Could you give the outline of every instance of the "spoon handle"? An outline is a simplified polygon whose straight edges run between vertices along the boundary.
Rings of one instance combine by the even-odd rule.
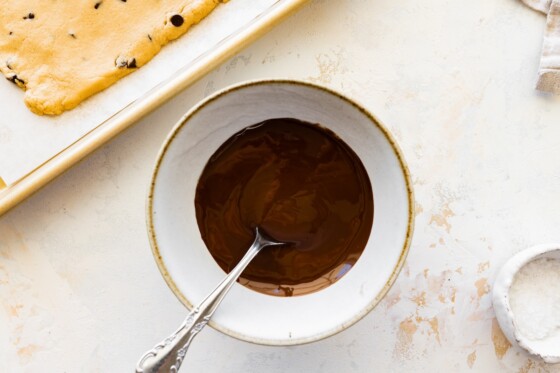
[[[279,244],[264,237],[257,231],[256,238],[247,252],[238,264],[225,278],[198,306],[193,309],[180,327],[175,332],[148,351],[142,356],[137,364],[136,373],[164,373],[170,372],[177,373],[189,347],[193,339],[208,322],[219,305],[227,293],[246,267],[262,248],[266,246]]]

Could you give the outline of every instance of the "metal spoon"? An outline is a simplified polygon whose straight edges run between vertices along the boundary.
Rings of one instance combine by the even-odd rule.
[[[136,373],[157,373],[170,372],[177,373],[189,347],[193,339],[208,322],[219,305],[243,271],[252,260],[264,247],[282,245],[285,243],[275,241],[256,228],[256,236],[254,241],[242,259],[237,265],[224,279],[198,306],[194,307],[179,329],[159,343],[141,357],[136,368]]]

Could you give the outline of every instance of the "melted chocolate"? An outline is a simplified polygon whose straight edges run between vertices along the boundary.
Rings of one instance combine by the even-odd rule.
[[[276,239],[289,244],[284,246],[264,248],[244,271],[239,282],[254,290],[271,295],[288,296],[305,294],[325,288],[342,277],[358,260],[369,238],[373,220],[373,198],[371,184],[363,165],[355,153],[331,131],[319,126],[292,119],[272,119],[247,128],[228,139],[214,154],[206,165],[198,182],[195,199],[197,220],[201,235],[211,254],[224,271],[229,272],[241,259],[254,239],[254,230],[257,226]]]

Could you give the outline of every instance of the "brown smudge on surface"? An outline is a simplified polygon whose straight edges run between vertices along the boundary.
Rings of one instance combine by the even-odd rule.
[[[451,303],[455,303],[457,290],[456,287],[451,287],[450,290],[451,291],[447,294],[441,293],[438,295],[438,299],[441,303],[445,303],[449,302]]]
[[[480,274],[485,271],[489,269],[490,265],[490,263],[489,261],[485,261],[487,262],[479,263],[477,272]]]
[[[477,295],[479,299],[483,297],[484,295],[488,294],[489,290],[489,286],[487,282],[487,278],[481,278],[475,282],[475,286],[477,289]]]
[[[15,341],[14,346],[18,344],[19,344],[19,340],[21,339],[22,332],[23,334],[23,329],[24,325],[22,324],[18,324],[14,329],[14,331],[17,336],[15,339]]]
[[[407,91],[403,93],[402,97],[405,99],[414,99],[418,97],[418,92],[414,91]],[[422,146],[420,145],[416,145],[415,148],[422,149]]]
[[[23,347],[18,348],[17,353],[18,356],[20,360],[20,362],[25,363],[29,362],[32,357],[34,353],[40,350],[39,346],[32,344],[30,344]]]
[[[463,274],[462,269],[462,267],[457,267],[459,268],[455,269],[455,272],[461,274]]]
[[[448,234],[449,233],[451,229],[451,225],[448,220],[450,218],[454,216],[455,216],[455,214],[451,209],[449,206],[449,202],[448,202],[443,205],[443,207],[439,214],[435,214],[431,216],[429,223],[431,226],[434,222],[437,226],[441,227],[445,227],[444,228]]]
[[[456,287],[452,287],[451,290],[450,299],[449,297],[450,302],[454,304],[456,300],[457,290],[457,288]]]
[[[518,373],[533,373],[531,372],[540,373],[556,373],[560,370],[557,370],[558,364],[554,364],[550,365],[542,361],[535,360],[528,357],[524,365],[519,368]]]
[[[19,312],[23,307],[23,305],[21,304],[16,304],[14,305],[6,305],[5,307],[7,312],[10,316],[15,318],[19,317]]]
[[[396,304],[401,300],[400,292],[394,292],[396,293],[391,293],[386,296],[385,298],[386,308],[388,309],[395,305]]]
[[[491,337],[494,347],[495,353],[497,358],[501,360],[507,352],[511,346],[511,343],[507,339],[503,333],[495,317],[492,321]]]
[[[430,318],[432,319],[427,320],[430,325],[430,327],[432,332],[435,336],[435,338],[440,345],[441,343],[440,339],[439,326],[439,322],[437,318],[436,317]]]
[[[331,54],[320,54],[316,56],[316,63],[319,70],[318,76],[314,77],[308,77],[311,82],[327,84],[332,82],[334,76],[337,76],[347,71],[347,69],[343,67],[344,55],[344,51],[341,47],[339,50],[335,51]]]
[[[415,204],[415,217],[419,215],[423,212],[424,212],[423,206],[421,205],[417,202]]]
[[[439,319],[435,316],[431,318],[426,318],[419,316],[417,311],[415,318],[414,319],[410,318],[406,320],[412,322],[414,326],[414,331],[417,330],[421,323],[425,323],[430,326],[427,330],[428,335],[433,335],[436,341],[441,345],[439,325]],[[415,322],[414,324],[413,319]]]
[[[559,371],[555,368],[559,366],[558,364],[554,364],[550,365],[542,361],[535,360],[528,357],[525,363],[518,371],[518,373],[530,373],[534,372],[543,373],[556,373]]]
[[[467,365],[468,365],[470,369],[472,369],[477,357],[476,352],[476,350],[475,350],[467,356]]]
[[[9,224],[0,226],[0,237],[5,238],[5,242],[11,242],[18,246],[17,249],[18,252],[22,251],[28,251],[28,247],[24,244],[24,240],[21,234],[13,227]],[[13,260],[13,256],[11,252],[14,248],[7,244],[5,244],[0,252],[8,258]]]
[[[433,294],[436,294],[441,292],[446,282],[446,279],[448,275],[448,271],[444,271],[438,275],[434,275],[430,276],[427,279],[427,287],[429,292]]]
[[[443,303],[447,301],[454,301],[454,295],[456,292],[456,288],[449,285],[452,283],[448,280],[453,276],[453,271],[449,270],[445,270],[438,275],[434,275],[428,276],[427,281],[427,288],[429,294],[437,295],[438,299]]]
[[[0,249],[0,258],[2,258],[8,260],[12,259],[13,258],[10,252]],[[2,267],[0,266],[0,268],[4,268]],[[5,249],[7,250],[7,248]]]
[[[422,292],[416,296],[411,298],[412,301],[419,307],[424,307],[426,304],[426,292],[424,291]]]
[[[410,355],[410,348],[413,341],[414,335],[419,328],[410,316],[399,324],[399,328],[397,332],[397,341],[395,345],[394,351],[394,355],[398,357],[405,357]]]
[[[440,237],[438,241],[440,243],[438,244],[444,245],[445,243],[444,239],[442,238],[444,237]]]
[[[401,322],[399,326],[399,330],[403,332],[410,340],[411,342],[413,336],[416,332],[417,330],[417,326],[412,319],[413,318],[407,318]]]
[[[423,274],[425,279],[429,278],[428,277],[429,269],[428,270],[427,268],[423,270]]]
[[[527,359],[526,363],[518,370],[518,373],[529,373],[532,368],[534,367],[534,363],[533,362],[531,359]]]
[[[487,314],[485,310],[481,311],[476,311],[471,314],[467,319],[469,321],[478,321],[482,320],[486,318]]]
[[[433,243],[431,244],[430,244],[429,248],[434,248],[437,246],[435,245],[437,244]]]
[[[23,244],[23,242],[19,236],[15,237],[14,236],[16,233],[11,230],[8,226],[0,226],[0,236],[4,241],[2,245],[0,245],[0,258],[8,260],[13,260],[12,247],[7,243],[11,241],[15,238],[22,246],[22,251],[27,249]]]

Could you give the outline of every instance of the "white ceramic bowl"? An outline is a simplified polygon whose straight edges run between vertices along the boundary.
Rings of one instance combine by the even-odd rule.
[[[255,343],[271,345],[291,345],[312,342],[334,334],[350,326],[368,313],[386,293],[398,275],[407,254],[413,228],[413,200],[411,183],[403,157],[391,135],[374,117],[358,105],[336,93],[321,87],[296,81],[258,81],[238,85],[224,90],[208,98],[190,111],[175,127],[163,145],[156,164],[149,193],[147,214],[149,233],[154,255],[160,270],[172,291],[189,309],[203,299],[225,275],[207,250],[199,232],[195,215],[194,196],[199,177],[209,158],[225,140],[245,127],[273,118],[289,117],[320,124],[332,130],[355,151],[362,161],[371,180],[374,198],[374,223],[369,241],[357,264],[335,284],[315,293],[293,297],[278,297],[261,294],[236,283],[209,323],[215,329],[239,339]]]
[[[535,341],[525,338],[518,330],[515,323],[513,312],[510,305],[509,296],[510,288],[517,273],[523,266],[534,260],[541,258],[551,258],[560,260],[560,244],[543,244],[529,248],[518,253],[508,260],[500,270],[493,286],[493,305],[499,325],[507,338],[512,345],[520,347],[530,354],[538,357],[548,363],[560,363],[560,336],[553,339],[549,339],[542,341]],[[535,322],[539,322],[536,318]]]

